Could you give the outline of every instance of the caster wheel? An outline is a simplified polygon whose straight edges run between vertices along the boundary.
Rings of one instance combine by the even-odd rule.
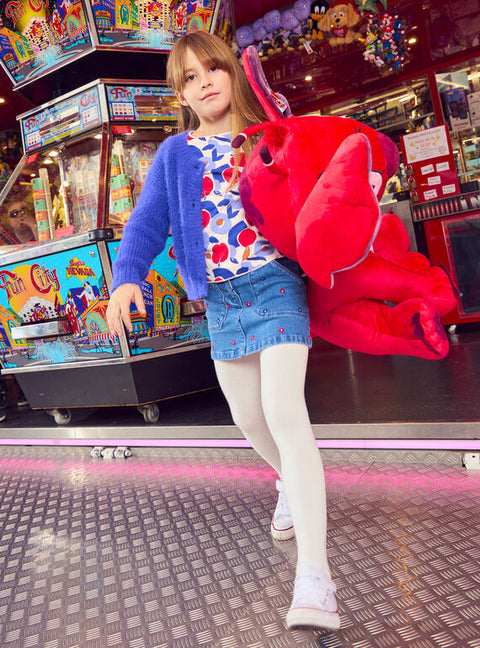
[[[8,385],[6,380],[2,378],[0,378],[0,408],[2,409],[6,409],[8,405],[9,398],[9,394]]]
[[[72,414],[70,409],[54,409],[47,412],[52,415],[55,421],[59,425],[65,425],[71,422]]]
[[[449,334],[455,334],[456,330],[456,325],[451,325],[449,326],[448,326],[447,330]]]
[[[139,407],[138,409],[144,418],[145,422],[150,423],[156,423],[159,418],[159,408],[157,403],[151,404]]]

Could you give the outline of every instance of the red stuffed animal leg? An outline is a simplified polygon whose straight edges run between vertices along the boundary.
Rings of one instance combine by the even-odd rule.
[[[315,294],[316,302],[325,304],[326,310],[332,310],[343,304],[368,299],[393,302],[395,304],[414,298],[419,298],[429,303],[443,316],[455,307],[457,300],[450,278],[442,268],[430,264],[426,257],[417,253],[407,253],[402,257],[406,267],[388,261],[370,252],[362,263],[354,268],[336,274],[334,287],[331,291],[314,285],[309,289],[310,294]]]
[[[368,180],[371,162],[370,144],[366,136],[358,132],[346,138],[341,144],[309,195],[298,215],[295,225],[297,245],[297,258],[305,273],[319,284],[327,288],[332,287],[334,273],[360,263],[370,249],[380,224],[381,215],[378,202]]]
[[[412,299],[394,307],[390,307],[383,303],[367,300],[345,305],[332,312],[324,312],[310,308],[311,333],[339,346],[356,351],[377,355],[396,354],[409,355],[429,359],[442,359],[447,355],[449,347],[448,340],[437,312],[427,303],[419,299]]]

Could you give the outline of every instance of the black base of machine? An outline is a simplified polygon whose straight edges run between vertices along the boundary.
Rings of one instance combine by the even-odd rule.
[[[150,357],[139,357],[125,363],[102,363],[86,366],[72,364],[55,368],[51,366],[17,373],[16,378],[31,407],[35,409],[96,407],[130,405],[140,405],[217,387],[218,383],[208,347]]]

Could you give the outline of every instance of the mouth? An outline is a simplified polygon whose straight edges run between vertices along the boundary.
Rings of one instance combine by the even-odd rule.
[[[217,94],[219,93],[210,93],[206,95],[202,98],[202,101],[209,100],[207,99],[213,98],[219,95]]]
[[[29,225],[22,223],[19,227],[17,231],[17,236],[20,240],[20,242],[24,243],[31,242],[36,240],[35,233]]]

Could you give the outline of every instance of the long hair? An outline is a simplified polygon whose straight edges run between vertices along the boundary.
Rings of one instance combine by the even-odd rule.
[[[204,31],[192,31],[176,41],[170,53],[167,63],[167,82],[175,93],[181,93],[185,87],[186,81],[185,74],[187,49],[191,50],[203,65],[213,65],[227,72],[231,80],[232,94],[231,105],[232,127],[232,139],[248,126],[268,120],[266,115],[256,97],[237,58],[230,47],[219,37]],[[180,131],[197,129],[200,124],[197,114],[189,107],[181,105],[179,115],[178,126]],[[244,146],[245,157],[247,158],[255,143],[247,141]],[[237,151],[235,158],[237,164]]]

